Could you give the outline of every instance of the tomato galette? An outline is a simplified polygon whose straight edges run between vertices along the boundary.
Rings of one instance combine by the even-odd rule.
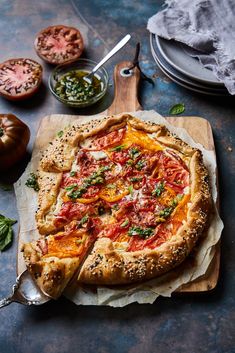
[[[211,200],[207,171],[203,163],[201,151],[193,148],[169,132],[165,126],[142,121],[128,114],[124,114],[93,121],[86,125],[71,126],[60,132],[44,153],[39,165],[39,182],[38,209],[35,217],[41,238],[23,246],[24,257],[29,270],[44,293],[54,298],[58,297],[70,281],[76,278],[79,283],[110,285],[127,284],[152,278],[163,274],[181,263],[190,252],[204,229],[208,219]]]

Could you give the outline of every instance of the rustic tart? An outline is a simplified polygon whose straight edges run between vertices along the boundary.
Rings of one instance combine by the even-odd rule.
[[[57,298],[71,281],[97,285],[109,285],[128,284],[146,280],[163,274],[180,264],[190,253],[203,231],[208,221],[211,205],[211,197],[207,171],[204,165],[201,151],[190,146],[168,131],[165,126],[142,121],[128,114],[101,118],[84,125],[72,125],[60,132],[43,153],[39,167],[39,181],[38,208],[36,214],[37,227],[41,236],[37,241],[24,244],[22,250],[27,267],[41,290],[50,297]]]

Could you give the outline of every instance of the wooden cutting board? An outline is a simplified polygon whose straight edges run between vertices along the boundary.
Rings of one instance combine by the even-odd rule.
[[[137,68],[133,69],[131,76],[122,76],[122,70],[126,68],[131,67],[132,63],[127,61],[124,61],[116,65],[114,72],[115,97],[113,102],[107,110],[98,115],[110,115],[124,112],[142,110],[142,108],[138,100],[138,88],[140,80],[140,73]],[[185,128],[194,140],[194,141],[202,144],[207,149],[215,152],[212,130],[208,121],[204,118],[191,116],[186,116],[182,117],[168,117],[166,118],[173,126]],[[219,243],[216,247],[216,253],[208,269],[207,273],[200,278],[183,286],[176,292],[201,292],[210,290],[215,288],[218,280],[220,263],[220,247]],[[24,266],[22,259],[22,255],[18,252],[18,260],[17,269],[18,275],[23,270]],[[44,130],[49,128],[46,118],[41,121],[38,133],[38,137]],[[72,121],[76,119],[83,120],[84,116],[79,115],[75,116],[65,116]],[[19,248],[20,248],[22,239],[19,236]],[[61,116],[62,115],[58,115],[58,121]]]

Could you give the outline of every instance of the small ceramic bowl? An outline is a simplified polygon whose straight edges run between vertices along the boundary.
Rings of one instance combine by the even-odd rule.
[[[81,108],[87,107],[95,103],[102,98],[105,94],[107,90],[108,84],[108,80],[109,80],[107,71],[102,67],[95,72],[95,77],[99,79],[101,83],[101,91],[97,94],[95,96],[91,97],[84,101],[78,101],[74,100],[72,101],[61,97],[55,92],[55,87],[60,78],[71,71],[75,70],[79,70],[87,72],[87,74],[91,72],[93,68],[98,64],[92,60],[86,59],[80,59],[77,61],[69,64],[57,66],[52,72],[49,78],[48,82],[50,90],[57,100],[68,106],[76,107]]]

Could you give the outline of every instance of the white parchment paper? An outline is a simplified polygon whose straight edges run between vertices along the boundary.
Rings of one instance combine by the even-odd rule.
[[[143,283],[127,286],[110,287],[100,286],[80,286],[75,282],[70,285],[66,290],[64,294],[66,297],[78,305],[107,305],[117,307],[121,307],[129,304],[133,302],[144,303],[153,303],[158,296],[168,296],[184,284],[188,283],[205,274],[215,254],[215,246],[220,238],[223,227],[223,224],[219,216],[215,206],[211,219],[210,226],[193,252],[185,262],[175,269],[162,276]],[[46,147],[56,134],[59,131],[70,124],[78,124],[87,122],[95,118],[94,116],[78,118],[76,116],[60,115],[51,115],[43,119],[39,128],[34,147],[31,160],[22,176],[15,184],[15,190],[20,221],[19,248],[22,243],[37,239],[39,235],[37,229],[35,219],[35,212],[37,208],[37,193],[25,186],[25,184],[30,172],[35,172],[37,169],[42,150]],[[213,199],[215,204],[217,199],[216,174],[216,160],[214,152],[206,150],[202,145],[195,143],[185,129],[176,127],[167,122],[164,118],[154,111],[140,111],[129,113],[143,120],[164,124],[171,132],[176,134],[183,140],[192,146],[200,149],[203,154],[204,161],[209,171]],[[25,266],[23,261],[22,254],[18,253],[18,272],[22,271]]]

